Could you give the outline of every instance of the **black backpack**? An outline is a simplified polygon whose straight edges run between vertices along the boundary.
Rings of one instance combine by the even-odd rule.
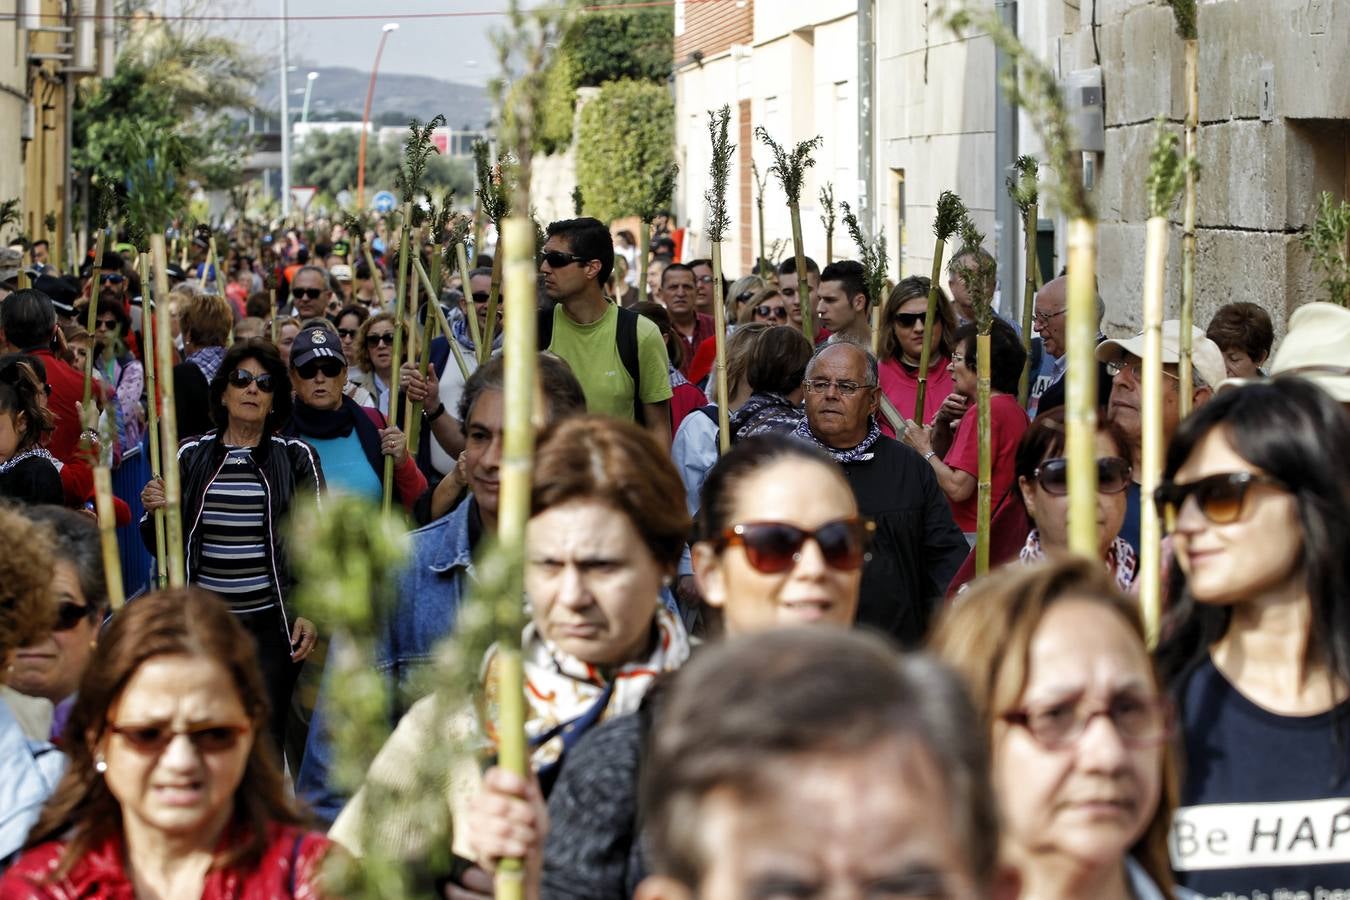
[[[645,421],[643,406],[641,399],[641,382],[637,331],[640,314],[622,307],[618,307],[618,319],[616,329],[616,345],[622,363],[634,383],[634,414],[636,423],[642,425]],[[538,346],[541,352],[549,349],[552,338],[554,315],[554,307],[538,311],[537,332]]]

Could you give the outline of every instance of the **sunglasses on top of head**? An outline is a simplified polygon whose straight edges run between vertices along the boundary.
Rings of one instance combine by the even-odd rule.
[[[230,386],[243,390],[247,388],[251,383],[255,383],[260,391],[264,393],[272,393],[274,389],[274,383],[271,375],[267,373],[255,374],[243,369],[236,369],[227,376],[227,381]]]
[[[1284,482],[1269,476],[1248,472],[1233,472],[1216,474],[1187,483],[1165,482],[1156,489],[1154,499],[1159,513],[1169,525],[1175,522],[1187,499],[1193,496],[1202,515],[1212,524],[1230,524],[1242,518],[1248,493],[1253,485],[1265,485],[1288,491],[1288,487]]]
[[[302,380],[312,380],[321,371],[326,378],[335,378],[347,367],[340,361],[329,357],[317,360],[311,360],[296,367],[295,371]]]
[[[548,264],[551,269],[557,269],[565,267],[573,263],[581,263],[588,262],[589,258],[561,251],[553,250],[542,254],[542,261]]]
[[[719,547],[742,546],[749,564],[760,573],[775,574],[790,571],[801,556],[802,549],[807,539],[815,541],[827,566],[840,571],[858,570],[866,560],[868,547],[875,524],[868,520],[854,517],[827,522],[811,532],[790,524],[778,522],[758,522],[735,525],[723,532],[718,541]]]
[[[1096,460],[1098,492],[1106,494],[1115,494],[1126,490],[1132,479],[1132,465],[1127,461],[1118,457],[1103,457]],[[1057,457],[1044,460],[1033,473],[1033,477],[1045,492],[1052,495],[1063,496],[1068,494],[1068,463],[1066,459]]]

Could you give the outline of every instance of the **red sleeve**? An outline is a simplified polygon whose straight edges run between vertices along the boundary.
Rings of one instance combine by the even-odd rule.
[[[7,900],[45,900],[65,895],[54,893],[61,885],[45,885],[53,867],[57,864],[63,848],[63,844],[52,842],[38,846],[22,854],[0,879],[0,898]]]
[[[976,408],[973,404],[962,418],[952,444],[943,460],[950,468],[966,472],[974,477],[978,471],[978,417]]]
[[[696,384],[708,377],[712,370],[716,355],[716,340],[709,338],[700,343],[695,352],[693,359],[687,367],[686,378]]]
[[[429,487],[425,476],[415,462],[414,455],[411,450],[403,465],[395,467],[394,472],[395,487],[401,503],[410,514],[417,499]],[[380,429],[387,427],[387,420],[378,409],[371,407],[360,407],[369,419]],[[382,473],[378,473],[382,478]]]

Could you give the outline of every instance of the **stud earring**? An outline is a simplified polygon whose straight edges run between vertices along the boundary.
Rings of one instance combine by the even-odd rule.
[[[94,767],[96,772],[100,774],[106,773],[108,767],[105,759],[101,755],[96,758]]]

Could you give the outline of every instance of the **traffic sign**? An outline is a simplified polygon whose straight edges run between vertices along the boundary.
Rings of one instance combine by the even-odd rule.
[[[392,192],[386,191],[379,191],[374,196],[372,202],[372,207],[376,212],[383,213],[388,213],[394,210],[397,206],[397,198]]]
[[[313,186],[292,186],[290,189],[292,203],[303,211],[307,210],[311,202],[318,192],[318,188]]]

